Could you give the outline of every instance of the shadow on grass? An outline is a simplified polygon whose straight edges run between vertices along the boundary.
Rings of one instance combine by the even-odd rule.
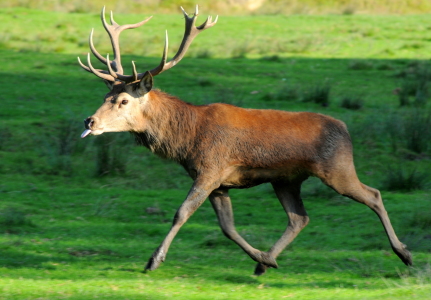
[[[260,282],[257,277],[253,276],[239,275],[230,274],[226,275],[223,275],[215,276],[211,279],[228,283],[239,284],[251,284],[251,285],[255,284],[259,284]]]
[[[56,267],[47,265],[46,263],[51,262],[63,262],[66,260],[63,258],[50,255],[48,256],[45,255],[31,254],[27,252],[21,252],[18,250],[1,250],[0,267],[11,268],[26,268],[41,269],[52,270]]]

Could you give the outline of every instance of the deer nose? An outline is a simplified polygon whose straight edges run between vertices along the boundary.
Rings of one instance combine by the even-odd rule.
[[[91,117],[89,117],[84,120],[84,124],[86,129],[91,129],[91,127],[92,127],[94,123],[94,119]]]

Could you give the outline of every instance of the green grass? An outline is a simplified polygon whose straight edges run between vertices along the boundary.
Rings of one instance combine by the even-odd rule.
[[[342,16],[314,15],[310,16],[298,15],[287,16],[283,15],[257,16],[232,16],[220,15],[217,26],[200,35],[194,42],[189,52],[189,56],[218,58],[245,57],[253,58],[272,55],[309,57],[314,58],[345,58],[357,63],[356,58],[384,59],[391,58],[401,58],[422,59],[427,58],[431,50],[431,33],[427,15],[409,15],[401,17],[397,15],[373,16],[362,15]],[[95,28],[94,39],[95,45],[99,52],[105,54],[110,51],[110,43],[100,21],[100,9],[90,14],[70,14],[59,12],[47,12],[18,8],[0,10],[0,21],[4,24],[10,24],[0,34],[0,48],[30,51],[64,53],[84,56],[88,51],[88,38],[91,28]],[[163,49],[164,30],[168,30],[172,55],[179,45],[183,30],[182,14],[179,9],[173,14],[155,15],[151,21],[138,29],[126,31],[123,36],[122,50],[122,54],[133,54],[133,58],[137,63],[138,68],[143,63],[142,56],[153,56],[160,57]],[[133,15],[116,13],[115,18],[118,23],[135,23],[153,14]],[[35,61],[28,67],[41,68],[49,67],[44,61]],[[197,22],[202,23],[210,12],[202,9]],[[186,11],[193,13],[193,6],[185,6]],[[124,65],[131,68],[126,59]]]
[[[389,14],[387,13],[396,14],[429,13],[431,10],[431,4],[426,0],[357,0],[353,1],[337,0],[326,1],[312,0],[293,1],[283,0],[264,0],[242,1],[219,1],[201,0],[198,4],[207,11],[220,14],[272,14],[340,14],[349,16],[355,14]],[[138,1],[128,0],[119,1],[111,0],[94,0],[90,1],[80,0],[55,0],[45,1],[23,0],[0,0],[1,7],[18,7],[22,6],[28,8],[75,13],[94,12],[104,5],[114,8],[118,12],[126,13],[130,12],[137,13],[166,13],[175,11],[180,6],[193,6],[197,2],[188,0],[177,0],[161,1],[149,0],[144,3]]]
[[[407,267],[393,254],[377,216],[366,207],[339,196],[313,178],[304,184],[303,199],[312,221],[279,258],[279,267],[260,277],[251,276],[255,263],[221,233],[210,204],[206,202],[184,226],[172,244],[166,261],[157,271],[141,273],[147,260],[169,229],[172,217],[186,195],[192,181],[178,165],[156,157],[143,148],[134,146],[128,134],[107,135],[111,148],[107,151],[109,172],[100,172],[100,147],[105,141],[95,137],[81,140],[82,120],[97,109],[107,89],[100,80],[79,68],[75,57],[88,51],[87,38],[90,27],[96,27],[96,44],[102,54],[109,51],[108,42],[96,14],[66,14],[16,8],[0,10],[0,20],[5,27],[0,38],[1,73],[0,152],[0,299],[289,299],[428,299],[431,293],[430,180],[411,192],[392,192],[384,190],[390,171],[399,166],[429,175],[431,148],[428,138],[420,140],[421,150],[410,149],[407,128],[422,128],[414,114],[416,107],[401,106],[396,91],[402,84],[400,77],[419,61],[428,60],[431,47],[428,16],[281,16],[221,17],[218,25],[198,37],[186,58],[175,68],[154,79],[156,86],[187,101],[197,104],[225,102],[246,107],[320,112],[342,119],[349,126],[355,149],[355,160],[359,176],[365,184],[381,188],[386,208],[399,237],[413,253],[414,267]],[[238,230],[254,247],[267,250],[283,232],[287,219],[269,186],[263,185],[249,190],[231,191]],[[144,28],[125,33],[123,63],[136,60],[141,71],[158,63],[164,29],[169,29],[172,49],[180,42],[182,17],[156,15]],[[331,87],[328,106],[302,101],[304,92],[327,81]],[[361,110],[340,107],[342,99],[361,99]],[[118,22],[136,22],[143,17],[135,15],[118,15]],[[422,104],[419,110],[429,117],[430,100]]]

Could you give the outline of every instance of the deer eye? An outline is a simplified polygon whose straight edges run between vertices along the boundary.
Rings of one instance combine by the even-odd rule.
[[[121,103],[122,105],[126,105],[128,102],[128,100],[122,100]]]

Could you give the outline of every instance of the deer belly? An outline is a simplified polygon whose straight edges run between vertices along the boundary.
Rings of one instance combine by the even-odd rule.
[[[278,180],[285,178],[286,179],[294,177],[291,172],[286,171],[288,170],[270,169],[265,169],[255,168],[251,169],[242,167],[241,168],[237,168],[232,172],[222,181],[221,186],[223,188],[247,188],[259,185],[260,184],[273,181]]]

